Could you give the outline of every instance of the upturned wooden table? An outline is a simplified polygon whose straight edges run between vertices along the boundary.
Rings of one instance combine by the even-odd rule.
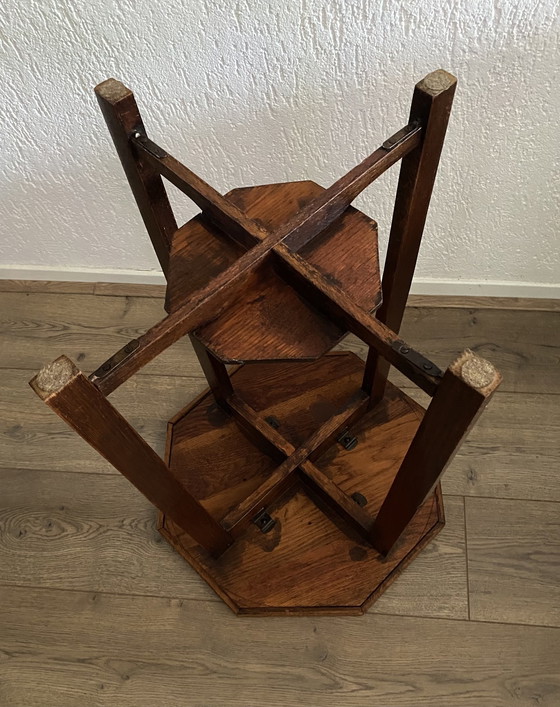
[[[415,86],[408,123],[356,167],[326,190],[311,180],[238,188],[223,196],[149,139],[132,92],[112,78],[96,87],[98,100],[167,281],[166,317],[86,376],[64,355],[42,369],[30,383],[39,396],[159,508],[159,531],[236,613],[248,614],[362,614],[445,524],[439,479],[464,437],[500,382],[500,375],[491,364],[467,350],[444,371],[399,337],[457,80],[441,69],[427,76]],[[165,348],[188,334],[210,387],[169,421],[165,459],[160,458],[110,403],[107,396]],[[383,278],[379,271],[377,223],[350,205],[357,195],[384,171],[402,160]],[[202,212],[179,228],[167,198],[162,176],[191,198]],[[433,398],[427,411],[386,379],[391,364]],[[330,352],[350,331],[370,346],[366,363],[349,351]]]

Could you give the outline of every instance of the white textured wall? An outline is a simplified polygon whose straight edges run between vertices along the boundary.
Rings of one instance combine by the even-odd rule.
[[[151,136],[221,190],[251,184],[310,178],[326,186],[406,122],[412,85],[430,70],[442,67],[459,76],[458,92],[417,274],[424,278],[557,283],[559,206],[558,117],[560,113],[559,13],[557,0],[329,0],[136,0],[2,0],[0,33],[2,78],[0,85],[1,162],[0,265],[151,270],[158,267],[94,98],[93,85],[112,75],[134,89]],[[396,172],[392,170],[361,196],[358,205],[379,221],[381,238],[386,240]],[[194,214],[189,205],[180,206],[179,216]]]

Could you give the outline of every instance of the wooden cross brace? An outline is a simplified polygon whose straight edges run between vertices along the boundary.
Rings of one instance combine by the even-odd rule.
[[[162,175],[193,200],[227,235],[248,248],[236,262],[191,296],[187,302],[141,336],[133,352],[116,363],[110,360],[105,363],[103,375],[91,379],[107,395],[168,346],[221,314],[235,302],[251,274],[267,259],[272,258],[278,271],[287,282],[343,328],[355,334],[369,345],[372,352],[364,378],[365,389],[376,399],[382,397],[383,384],[376,375],[378,353],[432,396],[437,386],[437,367],[416,366],[410,349],[397,335],[406,299],[402,299],[403,288],[408,293],[417,254],[409,244],[421,236],[456,85],[456,78],[441,70],[429,75],[416,86],[408,124],[387,140],[367,158],[312,201],[283,226],[270,233],[164,150],[147,138],[132,92],[112,78],[97,87],[96,94],[157,253],[167,253],[175,224],[169,218],[170,209],[161,179]],[[400,220],[398,237],[391,236],[388,258],[401,259],[401,266],[390,274],[386,267],[383,285],[386,316],[372,317],[296,252],[332,224],[367,186],[391,166],[407,155],[412,162],[403,165],[392,226]],[[165,272],[168,260],[159,257]],[[391,329],[383,319],[394,322]]]

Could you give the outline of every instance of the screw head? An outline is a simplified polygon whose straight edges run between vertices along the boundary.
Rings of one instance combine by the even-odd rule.
[[[410,352],[410,348],[406,346],[401,346],[400,349],[400,353],[407,354]]]

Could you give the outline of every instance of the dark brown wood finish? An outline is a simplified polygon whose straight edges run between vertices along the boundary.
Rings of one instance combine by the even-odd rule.
[[[363,539],[369,541],[373,524],[373,517],[359,505],[357,501],[348,496],[332,479],[321,471],[310,460],[299,465],[301,477],[308,491],[316,495],[338,516]]]
[[[108,372],[101,375],[95,373],[91,380],[107,395],[143,366],[177,340],[219,314],[235,303],[235,296],[240,291],[266,250],[267,240],[254,247],[213,281],[213,285],[193,295],[193,301],[178,309],[138,338],[138,347],[126,358],[114,365],[107,361]],[[334,319],[378,351],[406,376],[432,396],[439,383],[439,378],[429,373],[436,368],[430,365],[427,370],[411,363],[410,358],[402,353],[402,348],[412,349],[387,327],[359,307],[343,292],[324,277],[322,273],[297,254],[292,252],[281,243],[275,247],[271,245],[284,277],[297,289]]]
[[[141,136],[137,137],[131,136],[131,141],[137,150],[150,165],[155,172],[161,174],[199,206],[206,216],[227,233],[227,235],[237,240],[247,248],[265,239],[269,235],[250,219],[234,204],[222,195],[191,170],[154,143],[143,140]]]
[[[422,126],[422,140],[419,146],[404,157],[401,167],[382,282],[383,302],[377,313],[377,318],[398,335],[412,281],[433,188],[445,137],[457,81],[455,77],[442,69],[430,74],[417,84],[413,94],[409,121]],[[370,348],[364,379],[364,390],[370,391],[374,399],[382,398],[390,361],[380,358],[375,348]]]
[[[231,548],[215,561],[167,517],[162,518],[161,532],[236,612],[260,615],[289,614],[361,614],[444,524],[439,488],[426,502],[406,530],[406,541],[402,541],[389,558],[383,559],[364,537],[370,528],[422,418],[422,409],[395,387],[388,388],[388,401],[359,419],[352,428],[358,439],[358,446],[350,452],[334,441],[315,463],[302,461],[299,473],[290,477],[281,494],[264,506],[276,525],[266,534],[249,521]],[[260,363],[242,366],[231,377],[238,395],[261,420],[274,415],[280,426],[266,436],[282,435],[286,452],[300,446],[359,390],[365,364],[351,353],[330,354],[316,361],[303,363]],[[247,492],[272,476],[272,465],[263,466],[264,456],[250,443],[234,417],[217,408],[210,391],[173,423],[168,461],[186,486],[215,518],[223,518]],[[349,497],[357,490],[367,498],[365,509]],[[332,506],[333,497],[340,507]]]
[[[351,206],[340,217],[300,251],[302,255],[325,274],[334,279],[363,307],[370,312],[380,304],[381,285],[378,272],[377,227],[375,221]],[[172,261],[168,279],[168,293],[169,311],[173,311],[198,289],[232,264],[243,253],[243,248],[201,214],[180,228],[174,239],[172,247]],[[225,196],[250,218],[271,232],[275,232],[325,190],[314,182],[308,180],[234,189]],[[357,262],[353,251],[361,253]]]
[[[444,523],[439,478],[466,433],[498,384],[501,376],[484,360],[468,351],[445,373],[399,338],[398,331],[414,268],[456,80],[441,70],[430,75],[416,86],[409,124],[328,189],[304,182],[239,189],[224,196],[146,137],[132,92],[112,80],[95,89],[132,188],[169,281],[166,299],[167,317],[121,349],[87,379],[66,357],[42,370],[30,385],[50,406],[164,513],[161,531],[236,611],[251,613],[361,613]],[[105,398],[151,359],[188,333],[210,389],[169,422],[165,464]],[[383,172],[404,157],[382,289],[387,296],[379,319],[371,314],[381,304],[376,223],[351,207],[352,200]],[[202,208],[201,214],[177,231],[160,176],[164,176]],[[387,368],[377,365],[379,355],[435,399],[427,411],[385,381]],[[370,353],[366,366],[350,353],[323,355],[349,331],[367,343]],[[259,361],[229,373],[225,363]]]
[[[318,457],[339,438],[342,432],[357,422],[367,411],[370,402],[362,391],[357,392],[339,410],[333,409],[333,416],[318,429],[313,434],[304,444],[309,449],[307,457],[311,462]],[[229,411],[244,428],[256,432],[266,446],[288,457],[296,451],[294,445],[280,433],[256,411],[237,396],[236,394],[227,399],[227,407]]]
[[[232,542],[232,538],[185,489],[174,473],[118,412],[100,392],[66,356],[61,357],[42,369],[29,383],[38,396],[99,453],[103,456],[157,507],[169,514],[181,528],[187,531],[212,554],[221,554]]]
[[[131,145],[130,138],[137,130],[145,134],[145,129],[133,93],[121,83],[113,79],[109,79],[96,86],[95,91],[98,101],[140,212],[164,274],[168,272],[170,245],[177,226],[161,177],[147,161],[138,156]]]
[[[439,387],[406,454],[376,519],[372,531],[372,540],[375,547],[385,555],[391,550],[418,509],[430,493],[453,458],[458,448],[499,385],[502,377],[490,363],[467,350],[449,366]]]
[[[259,437],[262,445],[268,450],[273,450],[283,458],[292,455],[295,451],[294,445],[278,432],[271,423],[272,419],[268,421],[236,394],[227,399],[227,409],[239,424],[243,430],[249,430],[251,434]]]
[[[227,233],[244,244],[253,243],[253,247],[214,278],[210,283],[193,293],[189,304],[181,306],[139,339],[140,345],[127,359],[111,366],[107,374],[91,379],[107,395],[143,365],[176,340],[210,320],[214,320],[235,302],[247,281],[268,255],[285,241],[295,247],[301,247],[308,243],[337,219],[350,205],[353,199],[376,178],[419,144],[421,129],[417,126],[407,126],[397,140],[391,138],[363,162],[307,204],[286,223],[271,233],[249,218],[234,204],[223,197],[191,171],[141,135],[132,139],[137,149],[151,165],[205,209],[208,217],[227,229]],[[291,251],[284,245],[279,255],[285,260],[284,253]]]
[[[246,253],[228,269],[214,279],[212,283],[196,292],[187,303],[159,322],[138,338],[139,345],[131,355],[124,359],[117,365],[111,366],[109,371],[102,376],[92,375],[91,380],[105,395],[109,394],[164,350],[184,336],[218,315],[235,303],[256,264],[260,259],[266,249],[263,242]]]
[[[195,336],[223,360],[233,362],[238,361],[318,358],[337,344],[346,333],[303,298],[275,271],[270,261],[258,268],[245,291],[228,310],[196,331]],[[332,282],[336,282],[359,306],[369,312],[375,310],[381,301],[376,222],[350,206],[340,218],[302,249],[300,254]],[[232,253],[229,240],[216,228],[198,218],[181,229],[174,239],[168,289],[169,312],[181,305],[193,290],[195,281],[209,280],[233,262],[240,255]],[[243,188],[231,191],[228,195],[247,215],[272,233],[324,190],[313,182],[305,181]],[[206,230],[202,238],[201,227]],[[361,253],[357,261],[355,253]]]
[[[421,137],[420,126],[410,125],[400,130],[399,134],[404,133],[402,139],[397,142],[390,138],[367,158],[334,183],[325,193],[322,198],[322,205],[315,218],[316,226],[320,226],[319,232],[304,222],[299,225],[297,229],[287,235],[283,240],[286,246],[292,250],[297,251],[305,245],[329,224],[341,215],[360,193],[391,166],[405,156],[419,144]],[[321,224],[317,219],[318,215],[323,219]]]
[[[201,289],[235,262],[246,250],[233,239],[228,237],[201,213],[180,227],[176,233],[171,245],[170,262],[165,293],[165,308],[167,312],[173,312],[191,298],[194,293]]]
[[[221,359],[230,362],[291,359],[295,360],[312,359],[324,354],[340,341],[346,332],[321,313],[282,278],[275,270],[271,262],[267,260],[248,279],[244,292],[240,293],[234,304],[221,314],[195,331],[194,335]]]

